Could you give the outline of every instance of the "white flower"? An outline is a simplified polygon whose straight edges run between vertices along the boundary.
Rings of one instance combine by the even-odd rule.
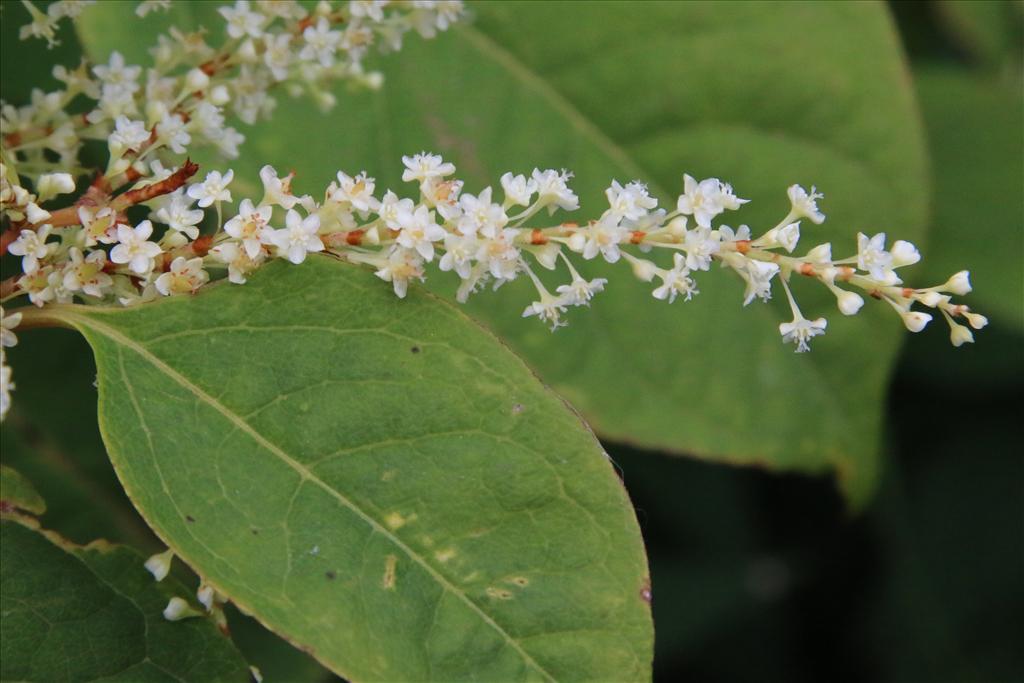
[[[799,221],[771,229],[761,237],[754,242],[755,246],[767,248],[773,248],[779,246],[785,248],[787,252],[792,253],[798,243],[800,236]]]
[[[45,266],[33,272],[21,276],[17,281],[19,288],[28,294],[31,303],[40,307],[55,298],[56,293],[50,276],[54,274],[52,266]]]
[[[156,279],[154,285],[159,292],[165,296],[194,293],[200,287],[208,281],[209,275],[203,269],[203,257],[188,259],[182,255],[173,260],[169,271],[162,274]]]
[[[446,272],[454,270],[462,280],[470,278],[473,259],[479,248],[479,242],[474,235],[465,236],[453,233],[446,233],[444,245],[445,251],[439,262],[439,269]]]
[[[334,63],[335,55],[342,37],[341,32],[331,31],[329,21],[321,16],[315,27],[311,26],[306,27],[303,33],[303,37],[306,42],[299,54],[300,59],[308,61],[317,60],[322,67],[331,67]]]
[[[138,17],[142,18],[153,11],[169,11],[171,7],[171,0],[143,0],[136,8],[135,12]]]
[[[388,190],[385,194],[377,210],[378,215],[388,228],[395,230],[400,230],[402,226],[399,217],[405,214],[412,214],[415,208],[415,206],[411,199],[405,198],[401,199],[393,192]]]
[[[424,206],[419,206],[414,213],[403,212],[399,216],[399,222],[402,230],[396,240],[399,245],[408,249],[414,249],[428,262],[433,259],[434,251],[433,242],[445,239],[446,231],[435,222],[435,214]]]
[[[685,235],[682,248],[686,252],[687,265],[690,270],[709,270],[712,256],[720,250],[720,243],[716,235],[708,227],[699,227],[692,230],[688,230]]]
[[[115,118],[115,130],[108,138],[108,147],[112,158],[120,158],[128,150],[138,150],[140,146],[150,138],[150,134],[143,121],[133,121],[122,115]]]
[[[249,0],[237,0],[234,7],[218,7],[218,12],[223,16],[227,23],[226,29],[229,36],[236,39],[246,36],[257,38],[263,34],[263,27],[266,22],[266,17],[256,12],[251,12]]]
[[[514,245],[514,241],[520,230],[506,228],[496,233],[493,237],[482,239],[476,257],[486,268],[490,274],[501,281],[515,279],[520,266],[520,252]]]
[[[285,33],[275,35],[269,35],[264,38],[266,46],[264,56],[264,61],[276,81],[285,81],[288,76],[288,68],[292,61],[293,55],[291,51],[291,45],[292,35]]]
[[[285,257],[294,264],[300,264],[305,260],[307,253],[323,251],[324,245],[317,233],[320,225],[320,218],[314,214],[303,219],[296,210],[289,210],[286,215],[286,228],[277,230],[268,230],[264,232],[264,238],[266,242],[277,247],[280,255]]]
[[[820,266],[832,266],[831,243],[824,243],[816,246],[807,253],[804,260],[812,264]]]
[[[885,283],[892,284],[898,283],[899,281],[892,269],[893,265],[893,257],[885,248],[886,233],[879,233],[870,238],[862,233],[858,233],[858,243],[857,266],[862,270],[866,271],[875,279]]]
[[[730,226],[722,225],[717,230],[721,242],[749,241],[751,238],[751,232],[749,226],[745,225],[741,225],[734,231]]]
[[[112,278],[102,270],[107,262],[107,256],[105,252],[100,250],[92,251],[85,258],[78,248],[72,247],[69,251],[70,262],[65,266],[63,277],[63,287],[70,292],[81,291],[90,296],[101,298],[112,288],[113,283]]]
[[[600,253],[608,263],[614,263],[618,261],[621,255],[619,244],[627,238],[627,232],[618,223],[617,217],[610,215],[592,223],[582,231],[575,233],[579,235],[585,235],[586,239],[582,247],[582,254],[585,259],[589,260],[595,257]],[[579,237],[570,243],[570,248],[579,244]]]
[[[571,305],[589,305],[590,301],[596,293],[603,291],[605,284],[607,284],[607,279],[603,278],[598,278],[588,281],[576,274],[570,284],[557,286],[557,291],[563,301]]]
[[[825,219],[825,215],[819,211],[815,200],[824,198],[823,194],[817,192],[813,185],[810,194],[800,186],[795,184],[791,186],[787,189],[787,194],[791,202],[791,209],[790,216],[793,218],[806,218],[817,224],[823,223]]]
[[[97,211],[93,208],[83,206],[78,208],[78,217],[84,228],[84,246],[93,246],[98,243],[107,244],[113,244],[117,242],[116,225],[116,213],[109,207],[105,207]]]
[[[855,315],[864,304],[863,298],[854,292],[843,290],[837,287],[833,290],[837,297],[837,305],[841,313],[848,316]]]
[[[558,208],[568,211],[573,211],[579,208],[579,200],[577,196],[567,185],[568,180],[572,178],[572,173],[565,170],[558,172],[552,169],[541,171],[535,168],[532,174],[532,179],[536,184],[538,195],[537,202],[539,206],[547,206],[549,214],[553,214]]]
[[[248,256],[255,259],[262,250],[263,236],[273,212],[272,206],[264,205],[255,208],[250,199],[243,199],[240,205],[238,214],[225,223],[224,230],[231,237],[241,241]]]
[[[899,310],[901,317],[906,328],[911,332],[920,332],[932,320],[932,316],[923,312],[907,310]]]
[[[424,152],[410,156],[403,156],[402,160],[406,168],[403,172],[402,179],[405,182],[417,181],[422,183],[430,180],[443,178],[455,172],[455,165],[449,162],[444,162],[441,156]]]
[[[558,297],[552,296],[548,291],[541,291],[541,299],[532,303],[524,309],[522,317],[526,317],[537,316],[541,321],[550,323],[552,333],[558,328],[566,325],[566,323],[560,320],[561,313],[564,313],[569,302],[562,297]]]
[[[679,196],[677,203],[677,210],[684,215],[692,215],[699,226],[706,228],[710,227],[712,219],[728,208],[736,207],[741,203],[747,201],[736,199],[732,194],[731,187],[724,185],[716,178],[710,178],[698,182],[688,174],[684,174],[684,193]]]
[[[368,177],[365,171],[352,178],[340,170],[337,174],[338,182],[338,189],[330,196],[333,201],[344,201],[350,203],[354,209],[358,211],[365,217],[366,213],[370,211],[376,211],[381,203],[372,195],[375,188],[375,179]]]
[[[950,338],[954,347],[959,347],[966,343],[974,343],[973,333],[965,326],[956,323],[950,322],[951,330]]]
[[[488,186],[476,196],[465,194],[458,199],[461,210],[461,216],[458,221],[458,228],[464,235],[473,235],[478,232],[491,238],[508,224],[508,218],[502,206],[492,202],[492,189]]]
[[[169,196],[169,201],[154,214],[154,218],[159,222],[165,224],[172,230],[183,234],[194,240],[200,235],[198,225],[202,220],[205,213],[201,210],[192,208],[193,201],[186,196],[180,188]]]
[[[0,347],[0,422],[4,419],[10,408],[11,402],[11,391],[15,390],[15,385],[12,379],[12,368],[5,363],[5,355]]]
[[[110,253],[110,261],[119,264],[128,264],[129,269],[140,275],[144,275],[150,272],[154,266],[154,259],[161,254],[162,250],[159,245],[148,240],[154,228],[149,220],[144,220],[135,228],[122,224],[117,225],[117,232],[118,244],[114,246]]]
[[[397,247],[389,252],[387,262],[374,273],[384,281],[392,283],[395,294],[401,298],[406,298],[409,280],[414,279],[423,280],[423,262],[418,253],[414,250]]]
[[[18,341],[17,337],[13,331],[20,323],[23,316],[21,312],[8,315],[5,315],[2,306],[0,306],[0,347],[12,347],[17,345]]]
[[[938,289],[962,296],[972,291],[972,289],[969,278],[969,271],[965,270],[958,272],[951,276],[947,282]]]
[[[610,206],[610,210],[616,217],[631,220],[638,220],[657,206],[657,199],[649,196],[645,185],[637,181],[630,182],[624,187],[619,184],[617,180],[613,180],[610,187],[606,189],[605,194]]]
[[[736,197],[730,184],[726,183],[720,183],[719,190],[719,201],[724,209],[733,210],[739,209],[741,205],[749,202],[749,200]]]
[[[106,85],[112,85],[124,87],[129,92],[135,92],[139,87],[136,82],[142,70],[141,66],[131,65],[126,65],[124,58],[119,52],[115,51],[110,56],[108,64],[93,66],[93,73]]]
[[[25,40],[30,37],[41,38],[45,39],[50,48],[60,43],[56,39],[56,31],[58,27],[58,18],[42,12],[31,3],[26,3],[25,7],[29,10],[32,20],[29,24],[21,26],[19,30],[19,40]]]
[[[808,343],[811,338],[824,333],[828,323],[823,317],[815,320],[807,320],[798,314],[793,321],[779,324],[779,330],[784,342],[794,342],[797,346],[796,352],[806,352],[810,350]]]
[[[51,214],[47,211],[38,206],[35,202],[30,202],[27,206],[25,212],[29,222],[37,225],[43,223],[51,217]]]
[[[198,200],[198,206],[204,208],[208,207],[215,202],[227,201],[232,202],[232,196],[227,187],[233,179],[233,170],[229,170],[223,176],[217,171],[210,171],[202,183],[194,184],[189,187],[187,193],[189,197]]]
[[[265,165],[261,169],[259,174],[264,188],[264,195],[260,203],[264,205],[278,205],[285,209],[292,209],[299,199],[292,194],[290,185],[293,174],[290,174],[283,179],[279,178],[276,169],[269,165]]]
[[[185,122],[179,114],[165,114],[156,127],[158,141],[168,146],[175,153],[181,154],[186,151],[186,147],[191,141],[191,137],[187,131]]]
[[[736,270],[746,283],[743,306],[745,306],[752,302],[754,298],[760,298],[765,301],[771,299],[771,280],[779,271],[778,264],[749,259],[745,259],[745,268]]]
[[[525,176],[521,174],[513,176],[512,172],[507,172],[501,176],[500,182],[505,196],[505,206],[519,205],[524,207],[530,205],[533,195],[537,189],[537,184],[532,178],[528,180]]]
[[[153,555],[146,560],[144,564],[145,569],[151,573],[157,582],[162,581],[169,573],[174,555],[173,551],[169,549],[165,552]]]
[[[21,230],[19,237],[9,245],[8,250],[11,254],[22,257],[22,271],[28,275],[34,272],[39,268],[39,260],[47,257],[56,245],[47,244],[46,240],[49,236],[53,227],[49,225],[44,225],[37,230]]]
[[[169,621],[177,621],[188,618],[201,616],[200,612],[192,608],[186,601],[176,596],[171,598],[163,611],[164,618]]]
[[[351,16],[361,18],[365,17],[378,22],[382,21],[384,17],[383,8],[388,4],[388,0],[354,0],[348,4]]]
[[[246,251],[237,242],[225,242],[211,249],[210,253],[222,262],[228,265],[228,273],[229,281],[236,284],[244,284],[247,280],[246,276],[263,262],[266,254],[260,250],[256,256],[251,258]]]
[[[670,271],[658,270],[657,275],[662,278],[663,284],[654,290],[652,294],[656,299],[663,300],[668,299],[669,303],[673,303],[677,295],[681,294],[685,296],[685,300],[689,301],[693,295],[700,293],[696,289],[694,280],[689,275],[690,271],[686,264],[686,259],[680,252],[673,255],[674,266]]]

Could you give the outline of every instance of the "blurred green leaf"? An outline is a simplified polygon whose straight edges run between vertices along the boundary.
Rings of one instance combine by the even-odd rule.
[[[1006,67],[1019,70],[1021,63],[1021,49],[1024,44],[1024,5],[1018,0],[939,0],[935,3],[938,18],[960,46],[981,64],[999,69]]]
[[[188,565],[240,607],[341,674],[360,680],[454,680],[474,677],[507,680],[605,679],[623,681],[649,678],[653,633],[643,592],[648,570],[632,508],[602,449],[584,424],[508,350],[453,307],[420,292],[401,302],[368,271],[314,256],[298,268],[279,260],[260,269],[243,288],[225,282],[198,296],[174,298],[126,310],[59,305],[25,313],[25,319],[55,320],[76,326],[93,346],[99,372],[100,424],[113,462],[131,498],[153,528]]]
[[[165,621],[162,612],[171,595],[184,596],[183,587],[168,579],[158,585],[143,567],[144,558],[127,548],[100,543],[76,548],[5,517],[0,523],[0,612],[0,681],[120,681],[135,683],[177,681],[249,681],[249,668],[227,638],[220,634],[211,619],[198,618],[175,622]]]
[[[46,505],[43,499],[27,479],[14,469],[4,465],[0,465],[0,508],[5,512],[12,508],[17,508],[36,515],[40,515],[46,511]]]
[[[901,238],[921,239],[926,198],[921,137],[896,35],[883,6],[871,4],[649,3],[493,3],[472,4],[476,24],[429,41],[407,40],[402,53],[379,60],[387,81],[381,93],[340,94],[340,107],[325,117],[304,100],[281,99],[274,121],[245,129],[249,141],[235,167],[237,196],[257,195],[257,168],[267,163],[298,171],[297,188],[317,194],[338,169],[369,169],[380,187],[399,187],[400,156],[426,148],[454,158],[470,192],[496,182],[503,170],[550,166],[573,168],[584,206],[597,215],[610,178],[646,180],[666,204],[680,190],[682,170],[730,179],[741,195],[755,200],[740,220],[766,229],[788,210],[785,189],[789,183],[816,184],[828,194],[829,224],[805,229],[807,242],[833,241],[836,254],[852,253],[856,231],[895,228]],[[556,335],[518,316],[531,296],[526,279],[479,298],[470,310],[489,323],[608,438],[735,463],[753,463],[775,468],[837,473],[844,489],[857,504],[869,497],[877,474],[882,401],[893,358],[904,332],[892,312],[874,307],[852,320],[841,317],[829,296],[796,287],[807,311],[832,314],[828,334],[809,357],[798,357],[778,339],[777,323],[790,318],[783,301],[742,309],[740,284],[717,272],[700,277],[701,296],[670,308],[652,298],[648,286],[633,281],[626,267],[587,263],[587,275],[612,275],[609,290]],[[93,56],[102,57],[111,49],[105,29],[120,20],[117,6],[105,5],[86,15],[81,35]],[[146,27],[131,35],[141,46],[154,40]],[[206,156],[206,167],[229,165]],[[454,288],[439,276],[439,290]]]

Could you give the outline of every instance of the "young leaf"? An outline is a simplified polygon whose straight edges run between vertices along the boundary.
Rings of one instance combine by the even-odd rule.
[[[429,41],[407,40],[401,53],[374,62],[385,72],[385,87],[377,94],[338,92],[339,109],[325,117],[306,100],[281,97],[273,120],[245,129],[248,141],[239,160],[200,159],[210,167],[234,167],[239,191],[258,198],[257,170],[266,163],[297,171],[296,186],[311,190],[328,182],[339,168],[377,176],[377,187],[401,190],[399,157],[425,149],[440,152],[457,164],[470,192],[495,184],[502,173],[548,166],[572,169],[587,219],[600,213],[610,178],[644,180],[666,205],[681,191],[681,172],[725,178],[753,202],[744,208],[742,221],[769,228],[786,212],[785,186],[795,182],[823,187],[829,220],[823,227],[805,226],[805,241],[833,243],[836,253],[853,253],[856,231],[888,232],[913,241],[922,237],[927,191],[922,137],[898,42],[884,5],[858,3],[487,3],[473,4],[474,24]],[[867,500],[876,481],[884,394],[894,356],[905,331],[890,310],[875,306],[852,319],[839,315],[834,300],[795,283],[804,308],[829,317],[829,333],[809,356],[796,356],[780,342],[777,325],[789,315],[782,301],[742,308],[741,284],[723,273],[709,273],[694,301],[671,307],[652,299],[650,288],[633,280],[626,267],[588,263],[584,275],[610,278],[608,289],[555,336],[518,316],[531,294],[525,280],[477,297],[470,311],[486,321],[552,385],[571,400],[603,436],[651,448],[788,470],[835,473],[854,503]],[[113,48],[105,39],[120,9],[109,2],[83,14],[82,37],[90,53],[100,59]],[[145,24],[124,39],[138,41],[136,55],[155,38]],[[193,16],[193,21],[221,31],[216,18]],[[190,7],[180,9],[175,20],[186,21]]]
[[[0,465],[0,510],[6,512],[16,508],[37,515],[43,514],[46,510],[46,503],[30,482],[17,471],[5,465]]]
[[[181,585],[156,584],[143,566],[144,558],[126,547],[97,542],[86,547],[66,546],[48,534],[6,517],[0,523],[0,608],[0,681],[73,681],[116,680],[143,683],[173,680],[248,682],[250,668],[210,619],[198,618],[175,622],[165,620],[162,613],[171,595],[186,595]]]
[[[157,534],[212,586],[338,673],[353,680],[640,680],[649,677],[652,640],[646,565],[640,534],[627,496],[596,439],[567,405],[540,384],[521,361],[454,307],[420,292],[400,301],[369,272],[321,256],[295,267],[279,260],[260,269],[243,287],[224,282],[194,297],[173,298],[125,310],[57,305],[25,314],[74,326],[84,333],[95,353],[99,375],[99,421],[112,460],[130,497]]]

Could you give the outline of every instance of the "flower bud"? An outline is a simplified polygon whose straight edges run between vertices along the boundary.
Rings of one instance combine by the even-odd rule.
[[[199,601],[205,608],[207,612],[211,611],[214,605],[215,593],[213,587],[206,584],[201,584],[197,591],[197,598]]]
[[[586,235],[580,231],[576,231],[568,238],[567,245],[570,250],[578,253],[582,252],[587,240]]]
[[[971,327],[977,330],[979,330],[987,326],[988,320],[986,316],[970,312],[964,312],[963,315],[968,321]]]
[[[169,549],[166,551],[152,556],[146,560],[144,566],[154,577],[157,582],[162,581],[169,573],[174,555],[173,551]]]
[[[917,300],[921,302],[923,305],[934,308],[944,301],[949,301],[950,297],[943,295],[936,291],[929,291],[925,292],[922,292],[917,295]]]
[[[202,70],[198,68],[194,68],[185,75],[185,87],[188,92],[192,92],[205,90],[209,86],[210,80],[209,76]]]
[[[890,252],[893,258],[893,267],[900,267],[916,263],[921,260],[920,254],[917,249],[912,243],[902,240],[897,240],[893,245]]]
[[[942,287],[942,289],[957,295],[967,295],[972,289],[969,279],[969,271],[964,270],[958,272],[949,278],[949,279]]]
[[[235,55],[244,63],[251,64],[257,62],[259,59],[254,43],[251,39],[248,39],[244,42],[236,50]]]
[[[839,310],[845,315],[849,316],[854,315],[860,310],[864,303],[863,298],[854,292],[839,290],[837,293],[837,302]]]
[[[68,173],[52,173],[41,175],[37,183],[38,201],[44,201],[57,195],[70,193],[75,190],[75,183],[73,177]]]
[[[658,270],[657,265],[650,261],[642,259],[631,259],[631,267],[634,275],[642,281],[647,282],[651,281],[655,276]]]
[[[932,320],[932,315],[916,311],[907,311],[901,313],[905,327],[910,331],[915,333],[921,331]]]
[[[26,215],[30,223],[34,224],[38,224],[48,220],[51,216],[51,214],[38,206],[35,202],[30,202],[26,208]]]
[[[179,597],[172,597],[163,611],[163,617],[169,621],[176,621],[197,616],[201,616],[201,613],[191,607],[186,601]]]
[[[224,84],[214,86],[210,91],[208,97],[208,98],[211,103],[217,106],[222,106],[226,104],[230,101],[230,93],[228,89]]]
[[[670,221],[666,227],[669,234],[675,237],[682,237],[686,235],[687,218],[684,216],[679,216]]]
[[[951,323],[951,335],[950,333],[951,342],[954,347],[959,347],[966,343],[974,343],[973,335],[967,327],[955,323]]]

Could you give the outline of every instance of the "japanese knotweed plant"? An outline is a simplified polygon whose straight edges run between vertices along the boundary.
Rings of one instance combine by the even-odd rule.
[[[745,200],[724,181],[681,174],[681,193],[673,199],[653,196],[642,180],[610,180],[605,205],[582,212],[567,169],[511,169],[484,187],[469,187],[440,155],[412,150],[402,158],[404,187],[383,190],[365,170],[342,169],[325,189],[303,195],[294,175],[266,165],[240,189],[231,168],[200,170],[188,155],[204,145],[236,158],[245,136],[225,121],[230,115],[247,125],[272,115],[278,93],[309,96],[323,109],[336,105],[331,83],[380,88],[382,76],[362,66],[371,47],[397,52],[410,31],[430,39],[463,16],[461,2],[377,0],[315,4],[240,1],[217,9],[223,25],[160,35],[145,69],[114,51],[106,63],[53,67],[63,90],[34,90],[28,106],[2,105],[0,179],[3,225],[0,250],[20,258],[20,270],[0,281],[4,349],[17,344],[16,328],[59,325],[80,329],[94,349],[99,373],[99,421],[112,460],[128,495],[169,549],[144,564],[161,581],[178,555],[202,577],[194,602],[174,594],[162,612],[168,621],[209,614],[226,630],[220,605],[229,599],[342,675],[355,680],[564,679],[632,680],[648,677],[652,635],[646,562],[629,502],[589,430],[508,351],[453,307],[413,287],[434,268],[458,280],[457,301],[521,278],[532,284],[536,298],[508,315],[535,317],[556,331],[574,308],[598,307],[609,278],[581,276],[581,261],[621,263],[662,302],[688,301],[715,282],[700,275],[717,263],[743,282],[743,306],[765,302],[780,288],[792,314],[777,326],[782,339],[803,353],[828,322],[799,308],[790,281],[804,277],[833,295],[841,315],[856,316],[869,296],[891,307],[913,333],[941,314],[957,347],[988,321],[952,298],[971,291],[966,270],[930,287],[907,286],[896,271],[921,259],[913,243],[863,233],[837,258],[829,241],[800,250],[801,227],[825,222],[817,187],[788,186],[789,211],[774,224],[751,228],[739,219]],[[55,42],[58,21],[77,17],[90,2],[53,2],[44,11],[25,1],[31,20],[21,35]],[[11,408],[12,370],[0,354],[0,416]],[[43,556],[61,551],[17,531],[10,538]],[[23,679],[40,675],[24,657],[3,671]],[[106,165],[90,169],[87,145],[105,144]],[[33,528],[24,505],[4,505],[4,514]],[[150,0],[137,6],[140,18],[172,4]]]

